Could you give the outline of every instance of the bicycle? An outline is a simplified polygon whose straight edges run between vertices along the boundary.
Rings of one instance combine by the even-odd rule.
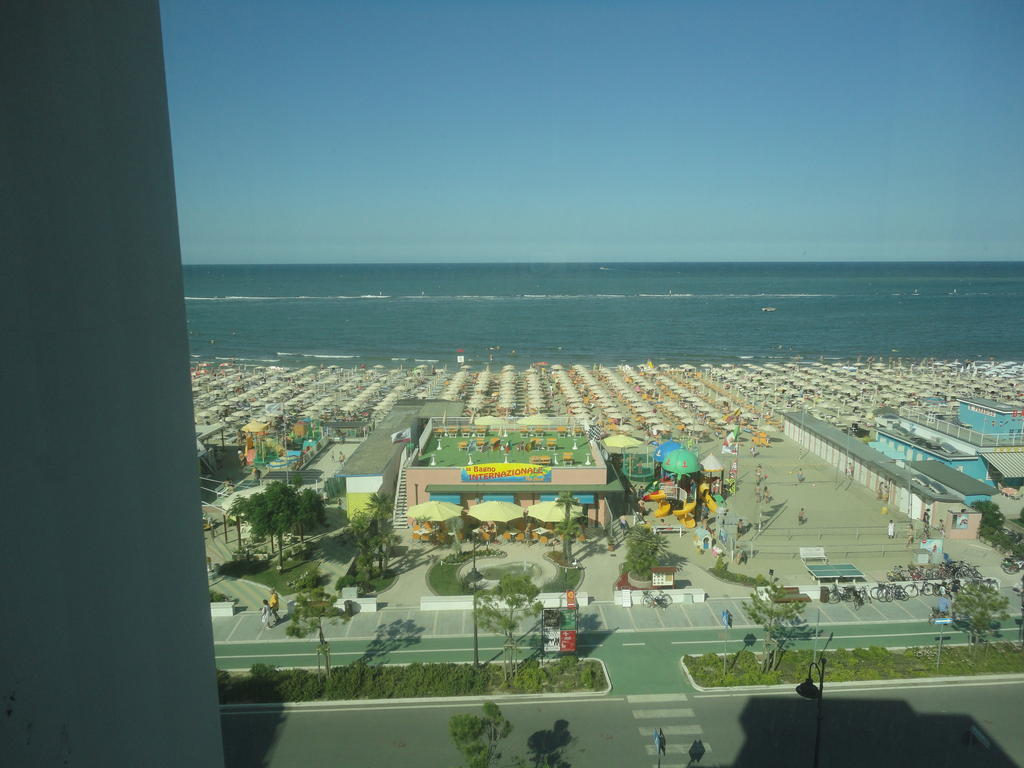
[[[643,593],[642,598],[644,605],[648,607],[656,607],[664,609],[671,605],[672,601],[672,597],[664,592],[653,592],[645,590]]]

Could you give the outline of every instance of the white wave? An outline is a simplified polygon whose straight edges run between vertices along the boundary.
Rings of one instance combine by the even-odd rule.
[[[423,362],[436,363],[440,361],[437,359],[427,359],[415,358],[414,361],[419,362]]]

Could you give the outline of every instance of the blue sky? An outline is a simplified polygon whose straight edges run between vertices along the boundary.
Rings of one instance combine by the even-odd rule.
[[[162,12],[183,263],[491,261],[1020,259],[1024,251],[1024,8],[1022,2],[663,2],[443,2],[363,2],[163,0]]]

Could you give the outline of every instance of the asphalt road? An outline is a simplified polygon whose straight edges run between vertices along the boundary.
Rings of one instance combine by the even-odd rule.
[[[659,766],[651,732],[660,727],[666,735],[666,754],[660,758],[661,768],[708,766],[755,767],[812,765],[817,705],[786,690],[767,693],[676,693],[546,701],[498,701],[515,730],[503,744],[503,766],[521,757],[528,766],[592,767]],[[871,687],[861,684],[830,686],[825,682],[820,765],[836,768],[872,766],[926,766],[937,768],[1000,768],[1019,765],[1024,757],[1024,729],[1020,728],[1024,682],[978,682]],[[441,704],[424,703],[377,706],[333,705],[228,713],[222,716],[226,761],[228,768],[311,766],[453,768],[461,758],[449,742],[447,724],[452,713],[480,712],[480,703]],[[987,744],[968,745],[963,737],[973,726]]]
[[[745,646],[759,646],[762,632],[743,629],[692,629],[684,630],[585,632],[580,637],[579,655],[602,659],[608,667],[616,695],[667,693],[690,689],[680,669],[680,656],[708,653],[734,652]],[[396,632],[372,639],[332,640],[331,647],[333,663],[346,664],[364,656],[375,663],[395,663],[457,661],[467,662],[473,660],[472,637],[422,637],[414,633]],[[935,644],[939,629],[925,622],[903,622],[899,623],[825,626],[804,625],[793,630],[789,646],[798,648],[823,647],[830,634],[829,649],[873,646],[897,647]],[[215,650],[218,669],[246,670],[258,662],[283,667],[316,667],[315,641],[303,640],[216,643]],[[502,643],[496,636],[480,636],[480,661],[499,660]],[[945,627],[943,643],[966,643],[966,636],[954,627]]]

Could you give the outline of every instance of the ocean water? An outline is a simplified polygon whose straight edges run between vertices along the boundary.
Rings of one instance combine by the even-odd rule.
[[[460,348],[468,362],[525,365],[539,361],[610,365],[651,360],[675,364],[880,357],[1024,360],[1024,263],[693,263],[342,265],[183,266],[192,361],[235,360],[292,366],[329,365],[453,363]]]

